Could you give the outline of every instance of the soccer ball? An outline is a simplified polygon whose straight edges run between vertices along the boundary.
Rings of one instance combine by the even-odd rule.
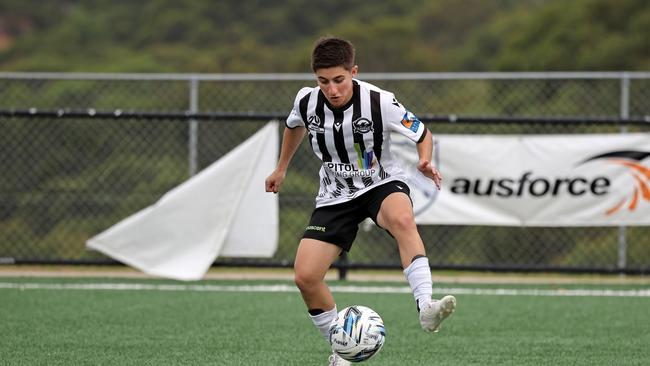
[[[330,343],[334,352],[344,359],[351,362],[360,362],[366,360],[378,352],[385,342],[385,330],[382,318],[373,310],[364,306],[355,305],[347,307],[339,312],[336,321],[330,329],[329,336]]]

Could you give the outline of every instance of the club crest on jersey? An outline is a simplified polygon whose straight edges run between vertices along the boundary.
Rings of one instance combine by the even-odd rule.
[[[325,132],[323,127],[321,127],[321,121],[319,117],[315,115],[313,115],[308,117],[308,124],[307,128],[311,131],[315,132],[316,133],[323,133]]]
[[[352,122],[353,130],[354,133],[358,133],[365,134],[363,133],[373,132],[373,122],[370,120],[366,118],[360,118]]]
[[[406,111],[402,118],[401,123],[405,128],[409,129],[414,132],[418,132],[417,131],[421,122],[420,121],[414,114],[408,111]]]

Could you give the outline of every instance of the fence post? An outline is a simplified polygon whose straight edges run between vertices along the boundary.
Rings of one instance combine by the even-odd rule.
[[[197,172],[198,166],[198,121],[194,119],[189,120],[188,159],[188,172],[190,177],[194,176]],[[199,81],[196,76],[191,76],[189,83],[189,111],[194,113],[198,111],[198,89]]]
[[[620,83],[620,118],[625,119],[629,118],[629,96],[630,80],[628,72],[624,72],[621,78]],[[624,271],[627,266],[627,249],[626,230],[626,226],[619,226],[618,245],[618,258],[617,265],[620,272]],[[627,133],[627,125],[622,124],[620,128],[620,133],[624,134]]]

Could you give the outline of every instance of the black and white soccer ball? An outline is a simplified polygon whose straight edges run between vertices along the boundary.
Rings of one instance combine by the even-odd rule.
[[[385,341],[386,332],[382,318],[373,310],[364,306],[356,305],[347,307],[339,312],[336,321],[330,329],[329,338],[332,350],[342,358],[351,362],[359,362],[367,360],[378,352],[382,347]]]

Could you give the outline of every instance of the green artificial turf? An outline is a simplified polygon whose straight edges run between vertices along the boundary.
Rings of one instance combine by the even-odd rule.
[[[262,292],[204,291],[173,289],[164,290],[36,289],[0,288],[0,365],[327,365],[328,346],[311,323],[298,292]],[[362,365],[645,365],[650,361],[650,297],[597,297],[458,295],[458,309],[437,334],[427,334],[420,330],[411,294],[335,293],[339,309],[354,304],[370,306],[383,317],[387,333],[386,344],[378,354]],[[113,283],[138,284],[185,284],[176,282],[114,279],[22,279],[0,278],[0,283],[27,284]],[[224,284],[237,285],[236,281],[200,281],[192,285]],[[248,285],[286,282],[241,282]],[[631,286],[608,286],[612,289],[629,289]],[[505,288],[522,288],[522,286],[499,286]]]

